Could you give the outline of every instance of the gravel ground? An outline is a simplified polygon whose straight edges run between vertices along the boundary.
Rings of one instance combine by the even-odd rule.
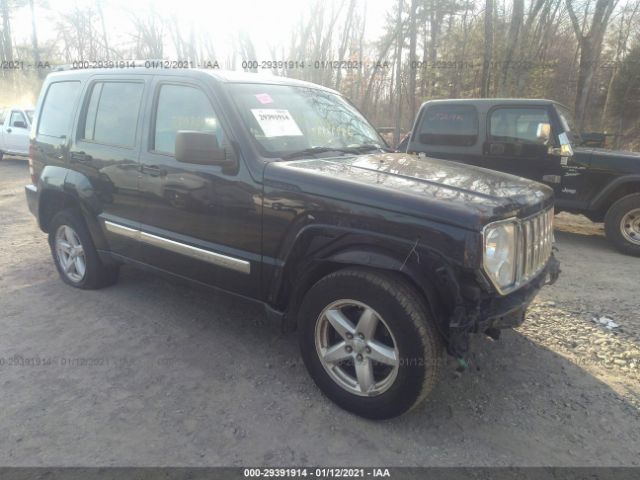
[[[474,338],[467,372],[456,374],[453,361],[424,407],[397,419],[381,422],[366,421],[338,409],[321,395],[302,366],[294,336],[265,320],[258,309],[208,291],[125,267],[117,286],[98,291],[78,291],[61,283],[50,259],[46,239],[27,210],[21,186],[29,180],[25,161],[6,159],[0,163],[0,322],[0,465],[27,466],[299,465],[472,466],[536,465],[571,466],[640,465],[640,299],[640,259],[620,255],[606,244],[600,228],[579,217],[559,215],[556,234],[563,274],[555,286],[545,288],[520,329],[505,332],[497,343],[481,336]]]

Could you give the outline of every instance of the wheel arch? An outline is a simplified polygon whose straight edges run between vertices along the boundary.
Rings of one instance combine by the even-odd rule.
[[[601,222],[608,210],[616,201],[630,194],[636,193],[640,193],[640,175],[626,175],[615,179],[606,186],[593,200],[590,205],[590,211],[597,212]]]
[[[443,322],[450,314],[450,308],[455,302],[455,292],[451,292],[451,285],[442,280],[442,270],[450,271],[451,266],[447,259],[440,254],[429,250],[419,244],[419,239],[412,242],[399,239],[381,242],[369,240],[368,244],[360,235],[344,232],[336,233],[336,237],[328,241],[324,247],[318,248],[316,243],[310,239],[297,242],[292,254],[286,261],[272,285],[269,297],[278,309],[286,311],[287,323],[294,328],[298,310],[307,291],[322,278],[336,271],[351,267],[359,267],[401,276],[412,286],[425,302],[435,321],[444,326]]]
[[[101,210],[95,191],[88,177],[81,173],[61,167],[47,166],[43,170],[38,183],[38,225],[43,232],[48,233],[51,221],[58,212],[67,209],[77,209],[81,214],[97,249],[106,251],[109,247],[97,217]]]

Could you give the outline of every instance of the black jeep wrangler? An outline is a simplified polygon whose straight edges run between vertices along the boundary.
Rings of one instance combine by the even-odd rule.
[[[427,101],[422,105],[409,138],[402,151],[475,165],[516,175],[545,183],[555,190],[556,210],[582,214],[595,222],[604,222],[607,237],[621,252],[640,257],[640,153],[616,152],[586,147],[575,127],[569,110],[559,103],[547,100],[513,99],[465,99]]]
[[[125,69],[58,72],[47,76],[39,99],[30,150],[32,184],[26,187],[27,202],[49,240],[54,261],[62,279],[74,287],[92,289],[115,283],[122,262],[142,266],[191,280],[263,305],[268,315],[298,327],[302,355],[309,372],[324,393],[343,408],[369,418],[386,418],[408,411],[427,395],[437,378],[444,347],[458,358],[465,353],[470,332],[493,333],[522,323],[526,308],[541,287],[559,273],[553,254],[553,191],[544,185],[505,174],[438,160],[423,161],[411,155],[388,153],[375,129],[343,96],[320,86],[288,79],[211,71],[169,71]]]

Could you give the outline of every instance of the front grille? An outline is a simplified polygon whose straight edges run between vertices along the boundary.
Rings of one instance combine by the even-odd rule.
[[[521,241],[518,283],[521,284],[534,277],[543,269],[551,255],[554,237],[553,238],[553,231],[554,211],[552,208],[521,221],[521,233],[520,237]]]

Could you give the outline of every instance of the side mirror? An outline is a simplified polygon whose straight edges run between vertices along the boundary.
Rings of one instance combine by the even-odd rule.
[[[236,163],[233,157],[228,155],[226,149],[220,147],[215,134],[211,133],[192,131],[178,131],[176,135],[175,150],[175,157],[178,162],[195,164],[210,165],[218,165],[227,167]]]
[[[548,123],[539,123],[537,127],[536,137],[539,141],[545,145],[548,145],[551,135],[551,125]]]
[[[12,126],[16,128],[27,128],[27,126],[25,122],[23,121],[14,121],[13,125]]]

